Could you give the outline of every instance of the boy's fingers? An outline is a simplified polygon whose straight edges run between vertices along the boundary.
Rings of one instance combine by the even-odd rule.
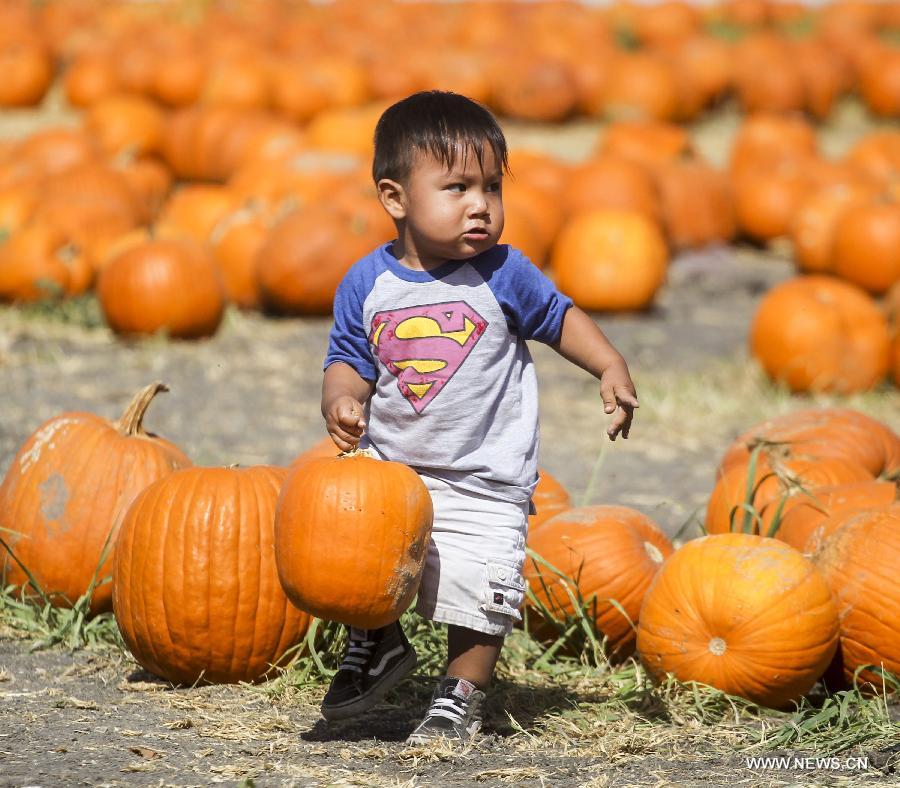
[[[605,385],[601,384],[600,392],[604,405],[604,411],[607,413],[612,413],[616,408],[616,396],[614,388],[612,385]]]
[[[639,406],[637,396],[631,391],[623,386],[615,388],[616,399],[620,405],[629,405],[633,408],[638,408]]]

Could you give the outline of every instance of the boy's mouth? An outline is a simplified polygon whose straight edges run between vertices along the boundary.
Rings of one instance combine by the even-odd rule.
[[[489,237],[489,233],[487,229],[482,227],[476,227],[466,230],[463,234],[463,238],[470,240],[483,240]]]

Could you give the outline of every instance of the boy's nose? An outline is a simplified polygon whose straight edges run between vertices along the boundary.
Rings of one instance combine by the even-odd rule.
[[[472,191],[472,198],[469,207],[469,215],[478,215],[488,213],[488,205],[487,200],[482,193]]]

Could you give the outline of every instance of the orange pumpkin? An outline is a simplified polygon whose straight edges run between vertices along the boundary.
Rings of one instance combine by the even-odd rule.
[[[62,296],[77,295],[87,290],[93,280],[93,271],[90,261],[81,248],[59,229],[45,222],[34,221],[21,228],[0,245],[0,301],[24,303]]]
[[[848,484],[830,485],[814,488],[789,500],[785,507],[782,519],[775,537],[805,553],[813,553],[819,544],[839,526],[847,515],[858,510],[878,507],[893,503],[897,496],[897,486],[891,482],[868,481]]]
[[[257,255],[266,242],[270,231],[268,218],[262,213],[248,209],[235,211],[219,220],[210,234],[209,242],[212,253],[221,274],[227,298],[242,309],[256,309],[262,304],[256,266]]]
[[[19,107],[36,105],[42,100],[53,79],[53,61],[41,42],[21,37],[13,37],[12,40],[0,42],[0,72],[4,75],[0,87],[0,107]]]
[[[604,108],[608,117],[614,120],[624,120],[645,119],[669,122],[677,116],[679,108],[679,90],[676,78],[663,58],[651,52],[620,53],[611,63],[604,93]]]
[[[744,120],[734,138],[730,156],[729,167],[732,176],[737,179],[746,174],[753,175],[776,167],[783,161],[807,160],[817,155],[817,139],[814,129],[803,117],[795,115],[782,115],[771,113],[754,113]]]
[[[177,338],[197,338],[214,334],[223,318],[225,304],[223,287],[219,273],[208,251],[198,243],[187,239],[156,239],[130,246],[103,266],[97,282],[97,295],[107,323],[114,332],[129,335],[152,334],[162,330]]]
[[[900,436],[882,422],[856,410],[832,407],[801,410],[781,415],[752,426],[736,438],[726,451],[719,466],[719,474],[737,465],[746,463],[753,448],[760,443],[764,445],[768,456],[809,460],[838,459],[862,466],[873,476],[895,474],[900,468]]]
[[[657,189],[659,193],[663,225],[671,244],[677,248],[695,248],[718,242],[726,242],[732,239],[736,230],[734,202],[732,188],[726,175],[700,160],[687,159],[667,162],[658,166],[655,171]]]
[[[85,132],[91,136],[106,155],[115,156],[127,152],[133,155],[143,155],[157,153],[161,147],[165,120],[162,110],[152,101],[142,96],[126,95],[115,95],[105,97],[94,103],[85,114],[84,123]]]
[[[753,318],[750,333],[751,352],[769,376],[796,391],[833,391],[844,393],[867,390],[881,381],[888,371],[890,338],[885,318],[868,295],[854,285],[822,276],[813,275],[793,279],[776,286],[763,297]]]
[[[598,154],[626,158],[648,167],[654,168],[677,159],[689,153],[691,146],[690,136],[684,128],[674,124],[644,120],[639,121],[622,121],[610,123],[606,128],[596,148]]]
[[[845,460],[831,459],[810,460],[798,459],[780,460],[762,453],[758,456],[755,471],[751,477],[749,460],[732,466],[718,478],[708,501],[704,530],[710,534],[717,534],[743,531],[746,518],[750,518],[750,533],[768,535],[781,505],[792,497],[802,495],[803,491],[827,485],[844,484],[871,481],[873,477],[865,468]],[[755,511],[755,515],[742,507],[748,503]],[[748,501],[748,487],[752,500]]]
[[[668,252],[664,238],[656,225],[640,213],[611,210],[592,210],[578,214],[563,225],[552,252],[551,261],[558,287],[573,299],[578,306],[587,310],[637,310],[648,306],[665,279],[668,262]]]
[[[500,114],[514,118],[542,122],[561,122],[574,111],[578,97],[576,84],[572,73],[564,62],[550,58],[535,57],[533,52],[529,56],[518,59],[500,74],[491,87],[491,101]]]
[[[900,175],[900,132],[893,130],[880,130],[867,133],[853,145],[846,155],[845,161],[854,166],[882,185],[887,186]]]
[[[849,182],[835,187],[808,192],[798,204],[796,212],[791,220],[789,233],[793,246],[794,259],[799,269],[809,273],[832,271],[835,230],[837,222],[846,210],[855,205],[861,204],[872,197],[872,188],[862,183]]]
[[[298,607],[318,617],[368,629],[379,628],[397,620],[415,597],[424,567],[434,512],[429,492],[417,474],[404,464],[379,460],[358,452],[338,457],[321,457],[295,467],[287,478],[279,498],[275,522],[275,555],[281,583],[290,600]]]
[[[116,423],[87,412],[66,412],[45,422],[27,439],[14,458],[0,488],[0,530],[16,556],[2,555],[0,571],[9,583],[26,586],[28,580],[19,563],[25,565],[45,594],[56,604],[71,606],[95,583],[90,609],[95,613],[111,609],[112,590],[108,581],[112,570],[112,552],[120,519],[136,496],[153,481],[192,463],[176,446],[142,429],[143,416],[155,395],[167,388],[156,382],[140,391]]]
[[[204,243],[210,236],[215,226],[229,214],[238,208],[238,198],[227,186],[208,184],[188,184],[175,191],[162,206],[156,224],[156,229],[162,234],[170,236],[182,236]]]
[[[879,201],[850,205],[838,218],[835,225],[831,266],[834,273],[874,294],[884,293],[896,282],[900,281],[900,204]]]
[[[558,621],[574,614],[575,610],[567,586],[573,597],[589,603],[588,614],[593,616],[597,632],[606,638],[606,650],[611,659],[622,660],[634,651],[635,629],[644,593],[662,563],[672,552],[672,546],[658,526],[647,516],[631,508],[621,506],[597,505],[569,509],[557,515],[529,534],[528,547],[543,560],[526,560],[525,577],[536,598]],[[540,614],[534,609],[538,622],[532,633],[540,639],[553,636],[557,629],[547,622],[540,621]]]
[[[87,107],[100,100],[119,92],[121,88],[114,59],[110,53],[101,50],[84,52],[75,57],[68,66],[63,77],[63,88],[67,100],[73,107]]]
[[[733,178],[733,185],[735,216],[740,230],[748,236],[759,241],[767,241],[787,235],[800,205],[809,192],[809,181],[805,167],[800,160],[785,160],[771,168],[743,174]]]
[[[175,683],[257,681],[283,660],[287,650],[301,640],[309,625],[310,617],[292,606],[279,585],[273,550],[275,506],[287,469],[267,466],[243,468],[191,468],[177,471],[147,487],[134,501],[123,520],[114,555],[113,592],[114,611],[122,636],[137,661],[151,672]]]
[[[646,593],[638,624],[637,647],[642,663],[657,682],[670,674],[682,682],[700,682],[767,707],[783,708],[800,699],[823,674],[838,646],[838,611],[825,580],[812,563],[794,549],[777,540],[742,534],[722,534],[689,541],[667,560]]]
[[[337,286],[351,265],[387,239],[381,225],[359,203],[342,206],[324,202],[290,214],[273,227],[267,240],[257,253],[257,272],[263,304],[269,309],[288,314],[330,314]],[[371,200],[371,207],[384,213],[380,206]]]
[[[823,545],[814,560],[834,594],[840,617],[840,657],[846,682],[852,684],[855,671],[865,665],[881,666],[895,675],[900,675],[900,587],[895,570],[900,557],[900,505],[892,504],[858,512],[848,519]],[[859,683],[869,683],[877,691],[882,691],[882,678],[870,670],[863,670],[858,677]]]
[[[564,197],[565,210],[570,215],[595,209],[611,209],[623,211],[637,211],[655,222],[659,216],[659,201],[655,183],[651,174],[644,166],[632,160],[618,156],[604,155],[588,160],[573,168]]]

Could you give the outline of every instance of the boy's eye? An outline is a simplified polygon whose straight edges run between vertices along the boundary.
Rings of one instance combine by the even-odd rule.
[[[447,186],[450,191],[459,192],[465,192],[466,188],[465,184],[461,183],[454,183]]]
[[[487,191],[492,192],[497,192],[501,190],[501,183],[498,181],[488,185]]]

